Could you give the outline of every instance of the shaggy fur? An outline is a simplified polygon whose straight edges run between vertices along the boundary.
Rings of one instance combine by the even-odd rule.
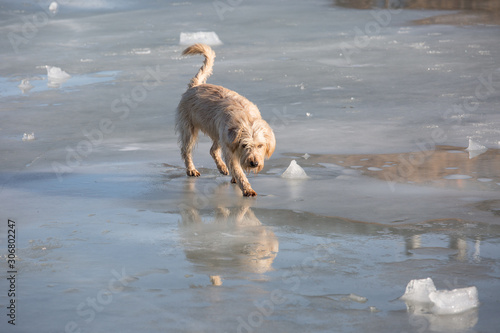
[[[226,175],[231,174],[233,183],[237,183],[245,196],[255,196],[256,192],[252,188],[244,172],[260,172],[264,165],[264,160],[270,157],[274,151],[276,143],[274,133],[268,124],[262,119],[258,108],[244,97],[231,90],[216,85],[206,84],[206,80],[212,73],[215,54],[209,46],[202,44],[195,44],[184,50],[183,55],[203,54],[205,58],[202,66],[196,75],[190,81],[187,91],[183,94],[177,109],[176,129],[179,134],[179,140],[181,148],[181,155],[185,163],[187,175],[197,177],[201,175],[193,164],[192,152],[197,140],[199,129],[214,141],[210,151],[220,173]]]

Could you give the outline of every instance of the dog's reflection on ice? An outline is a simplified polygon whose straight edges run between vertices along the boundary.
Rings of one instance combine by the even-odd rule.
[[[196,265],[196,269],[201,273],[209,275],[212,285],[221,285],[225,276],[232,275],[238,275],[242,272],[255,273],[264,273],[272,269],[272,264],[277,254],[279,247],[278,239],[270,229],[262,224],[251,209],[251,201],[242,199],[231,200],[224,197],[223,193],[232,188],[226,184],[221,184],[210,195],[198,193],[193,182],[187,181],[183,201],[179,206],[181,217],[180,229],[187,259]],[[231,207],[226,207],[227,203],[231,203]]]

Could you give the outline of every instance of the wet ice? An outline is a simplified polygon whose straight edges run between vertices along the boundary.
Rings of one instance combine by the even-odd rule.
[[[364,10],[333,6],[331,2],[224,2],[226,10],[221,17],[211,3],[136,1],[75,1],[43,2],[8,0],[1,7],[0,68],[0,142],[2,219],[13,218],[20,220],[19,257],[23,277],[21,330],[62,331],[71,321],[84,331],[194,331],[217,332],[245,330],[277,332],[332,331],[361,332],[422,331],[421,322],[428,330],[442,332],[462,330],[490,331],[498,327],[499,217],[498,62],[498,26],[493,24],[460,27],[449,24],[451,12],[423,10],[382,11],[381,7]],[[208,82],[234,89],[255,103],[275,131],[278,148],[262,172],[248,178],[260,196],[246,202],[229,178],[219,174],[209,154],[211,140],[201,136],[194,159],[202,172],[201,179],[186,178],[174,130],[175,108],[188,82],[201,65],[201,58],[181,58],[187,34],[214,45],[217,54],[214,71]],[[431,275],[438,289],[434,298],[437,309],[396,301],[410,280]],[[98,303],[93,320],[78,314],[78,306],[90,297],[104,301],[114,271],[123,272],[135,278],[107,304]],[[307,181],[292,181],[279,176],[290,166],[294,177],[308,175]],[[451,313],[450,304],[460,304],[460,314],[437,314],[439,308]],[[376,17],[390,13],[390,22],[381,26]],[[55,162],[65,172],[59,180],[53,167]],[[474,307],[473,290],[465,286],[476,286],[478,306]],[[0,303],[7,303],[6,293],[0,293]],[[37,140],[22,141],[34,134]]]

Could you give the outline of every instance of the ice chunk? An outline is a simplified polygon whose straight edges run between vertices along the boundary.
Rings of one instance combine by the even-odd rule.
[[[464,312],[471,309],[475,308],[479,305],[477,288],[473,285],[472,287],[449,290],[444,290],[434,291],[429,294],[429,298],[434,304],[432,311],[437,314],[455,314]]]
[[[45,66],[47,70],[47,74],[49,79],[67,79],[71,77],[71,76],[60,68],[59,67],[51,66]]]
[[[49,11],[54,15],[58,12],[58,8],[59,6],[57,2],[55,1],[54,1],[50,3],[49,7]]]
[[[401,299],[408,301],[423,302],[430,302],[429,294],[436,291],[436,288],[431,278],[427,278],[425,279],[419,279],[411,280],[408,284],[405,292]]]
[[[189,45],[197,43],[204,43],[210,45],[221,45],[222,43],[218,36],[215,32],[180,32],[180,45]]]
[[[484,146],[473,140],[469,138],[469,144],[468,148],[465,149],[469,151],[485,150],[488,148]]]
[[[70,75],[61,69],[61,68],[53,66],[45,66],[47,70],[48,82],[48,86],[52,88],[58,88],[72,76]]]
[[[357,295],[353,293],[352,293],[348,295],[346,299],[354,301],[360,303],[364,303],[368,301],[369,300],[365,297]]]
[[[130,51],[134,54],[141,55],[146,55],[151,54],[151,49],[149,48],[135,48]]]
[[[281,176],[282,178],[293,179],[304,179],[309,178],[303,168],[299,166],[295,160],[292,160],[289,166],[288,167]]]
[[[477,288],[474,286],[450,290],[436,290],[435,286],[431,278],[426,279],[412,280],[407,285],[405,293],[401,298],[411,305],[409,308],[415,308],[416,305],[412,302],[423,303],[433,304],[429,311],[437,315],[458,314],[469,310],[475,308],[479,305]]]
[[[302,157],[307,160],[309,157],[310,159],[310,155],[307,153],[305,153]]]
[[[30,91],[33,87],[34,86],[30,83],[29,79],[23,79],[21,83],[18,86],[18,88],[20,88],[22,92],[22,93],[26,93]]]
[[[472,159],[477,156],[482,154],[487,151],[487,147],[484,146],[473,140],[469,138],[469,145],[466,149],[469,153],[469,159]]]
[[[33,131],[31,134],[25,133],[24,134],[22,138],[22,141],[30,141],[35,140],[35,136]]]

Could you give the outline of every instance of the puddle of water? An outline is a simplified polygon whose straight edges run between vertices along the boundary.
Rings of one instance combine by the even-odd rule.
[[[325,162],[348,168],[359,170],[365,175],[386,181],[402,183],[410,183],[420,185],[426,185],[434,187],[468,189],[493,190],[499,190],[500,176],[498,172],[500,168],[500,149],[489,149],[478,154],[472,151],[470,152],[463,148],[448,146],[437,146],[432,150],[423,150],[415,152],[394,154],[358,155],[312,155],[306,160],[302,161],[302,165],[309,166],[320,166]]]

